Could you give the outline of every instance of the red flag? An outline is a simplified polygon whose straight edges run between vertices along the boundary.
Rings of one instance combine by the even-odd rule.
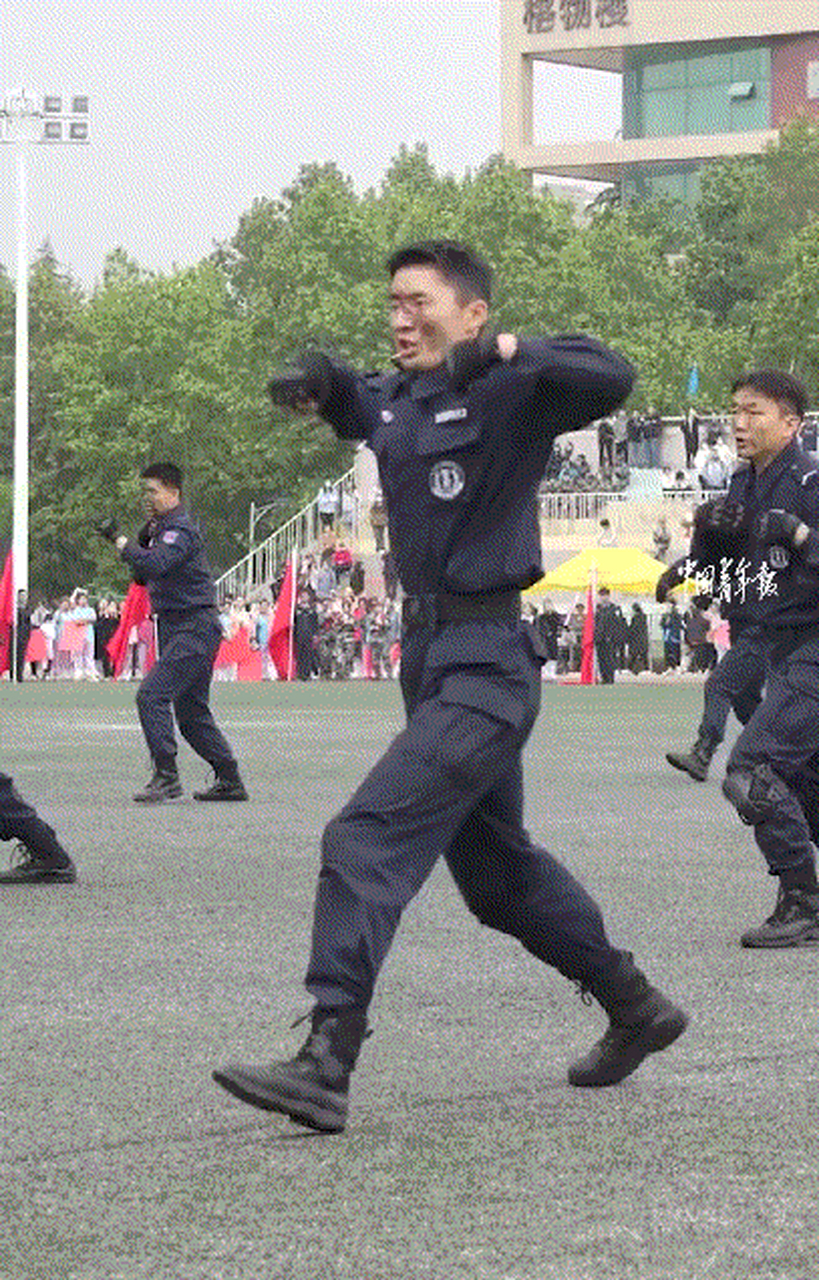
[[[11,549],[6,556],[0,580],[0,675],[10,670],[10,654],[14,621],[12,554]]]
[[[582,650],[580,680],[581,684],[595,684],[594,661],[594,638],[595,630],[594,607],[594,598],[591,584],[587,590],[586,612],[582,636]]]
[[[115,677],[120,676],[127,654],[130,635],[133,627],[138,626],[150,616],[151,608],[149,596],[145,587],[134,582],[130,586],[123,605],[119,625],[105,647],[113,667]],[[146,656],[145,673],[155,664],[155,647],[152,643]]]
[[[295,594],[294,571],[294,563],[292,559],[288,564],[281,590],[274,609],[268,644],[268,650],[280,680],[293,680],[295,676],[292,629]]]

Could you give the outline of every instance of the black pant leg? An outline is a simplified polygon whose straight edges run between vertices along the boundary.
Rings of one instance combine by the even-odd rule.
[[[519,761],[482,800],[459,831],[445,859],[467,905],[481,923],[518,939],[533,956],[552,966],[571,980],[586,982],[618,957],[607,938],[602,915],[596,903],[568,870],[547,851],[533,843],[522,825],[522,772]]]

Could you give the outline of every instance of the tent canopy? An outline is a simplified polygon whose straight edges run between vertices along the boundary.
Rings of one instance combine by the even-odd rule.
[[[595,547],[586,549],[548,573],[524,592],[524,598],[542,596],[554,591],[584,591],[596,579],[597,588],[603,587],[629,595],[642,595],[653,594],[658,579],[667,566],[637,548]]]

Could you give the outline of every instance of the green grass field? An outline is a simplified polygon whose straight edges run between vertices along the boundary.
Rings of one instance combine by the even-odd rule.
[[[527,826],[586,883],[603,907],[611,937],[693,1013],[689,1033],[618,1088],[571,1091],[565,1067],[600,1034],[604,1015],[583,1005],[569,983],[472,919],[440,867],[407,913],[382,978],[354,1087],[348,1131],[337,1137],[317,1136],[235,1102],[209,1081],[212,1067],[228,1059],[262,1060],[291,1054],[304,1033],[289,1026],[309,1006],[302,989],[321,829],[402,722],[395,685],[214,686],[216,711],[236,749],[253,799],[249,805],[201,807],[190,800],[147,812],[129,799],[148,774],[133,705],[133,685],[1,685],[2,766],[56,826],[80,867],[77,886],[0,887],[2,935],[0,1280],[712,1280],[807,1280],[819,1274],[817,1087],[818,950],[763,954],[739,950],[738,933],[769,914],[776,893],[749,835],[719,794],[724,747],[705,787],[688,782],[665,765],[664,750],[690,740],[701,710],[699,686],[545,687],[543,711],[527,750]],[[208,778],[185,747],[179,760],[187,792]]]

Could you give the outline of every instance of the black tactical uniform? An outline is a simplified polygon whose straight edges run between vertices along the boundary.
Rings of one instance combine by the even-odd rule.
[[[215,605],[215,590],[201,535],[183,508],[179,506],[149,522],[141,542],[128,541],[120,553],[131,566],[137,580],[147,582],[158,631],[158,661],[142,682],[136,698],[139,717],[154,765],[154,777],[137,799],[149,802],[179,797],[181,791],[176,764],[177,749],[171,712],[172,706],[180,732],[196,753],[209,763],[217,775],[212,788],[195,794],[196,799],[247,799],[233,753],[214,720],[208,701],[214,660],[222,635]]]
[[[318,1129],[337,1130],[345,1125],[348,1079],[363,1037],[374,984],[405,908],[443,855],[468,906],[482,923],[518,938],[527,950],[597,996],[617,1028],[569,1073],[574,1084],[610,1084],[632,1071],[647,1053],[670,1043],[685,1027],[685,1016],[649,985],[628,954],[611,948],[597,905],[559,862],[531,841],[524,828],[521,752],[538,713],[543,656],[534,629],[520,620],[520,590],[542,577],[537,490],[555,437],[612,412],[632,388],[632,370],[621,358],[584,335],[521,343],[514,361],[494,364],[463,391],[455,392],[444,367],[414,376],[399,373],[377,384],[335,366],[321,412],[343,439],[367,440],[377,456],[392,546],[404,592],[401,686],[407,714],[406,727],[325,832],[306,987],[316,1001],[311,1038],[294,1063],[260,1069],[236,1065],[215,1073],[218,1081],[243,1100],[284,1113]]]
[[[0,841],[16,841],[22,855],[18,862],[8,870],[0,872],[0,884],[51,883],[69,883],[76,880],[76,871],[72,861],[59,842],[53,829],[40,818],[33,807],[20,796],[10,776],[0,772]]]
[[[742,936],[745,946],[794,945],[782,920],[796,904],[803,916],[798,935],[802,943],[819,944],[819,915],[814,929],[804,927],[804,910],[812,898],[819,913],[819,895],[801,892],[813,882],[814,843],[819,843],[819,776],[814,758],[819,750],[819,532],[819,468],[794,439],[761,473],[752,465],[733,474],[726,500],[742,512],[742,526],[719,558],[711,551],[709,559],[716,568],[715,587],[730,583],[734,597],[730,606],[732,623],[739,619],[758,666],[760,650],[768,663],[765,697],[748,721],[729,756],[723,790],[745,821],[754,826],[754,836],[772,874],[780,878],[780,897],[777,911],[765,925]],[[797,550],[783,530],[779,540],[764,532],[764,522],[776,518],[776,512],[790,513],[812,530],[805,544]],[[704,561],[708,549],[694,545]]]

